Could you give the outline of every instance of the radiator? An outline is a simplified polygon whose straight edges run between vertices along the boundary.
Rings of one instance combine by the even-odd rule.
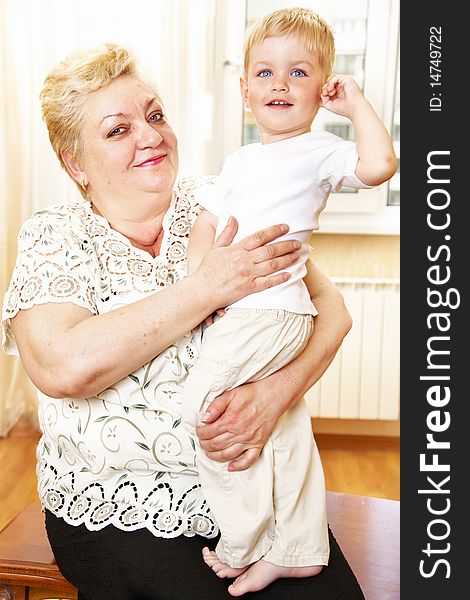
[[[399,419],[399,334],[400,304],[399,299],[400,289],[398,280],[360,279],[334,279],[335,283],[341,291],[353,320],[353,325],[331,365],[320,380],[305,395],[312,417],[354,419],[393,420]]]

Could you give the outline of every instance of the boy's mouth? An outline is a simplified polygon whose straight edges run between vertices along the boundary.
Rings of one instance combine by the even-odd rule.
[[[274,100],[267,104],[267,106],[292,106],[292,104],[282,100]]]

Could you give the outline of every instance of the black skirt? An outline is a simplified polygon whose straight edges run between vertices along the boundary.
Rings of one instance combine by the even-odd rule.
[[[132,532],[120,530],[110,525],[99,531],[89,531],[84,525],[72,526],[46,510],[46,527],[50,543],[59,568],[64,577],[79,589],[79,600],[228,600],[233,598],[226,590],[232,580],[218,578],[203,561],[201,551],[204,545],[214,549],[218,539],[209,540],[198,536],[189,538],[182,536],[170,539],[156,537],[145,529]],[[330,530],[330,562],[316,577],[277,580],[262,591],[246,594],[242,598],[253,600],[365,600],[356,579]]]

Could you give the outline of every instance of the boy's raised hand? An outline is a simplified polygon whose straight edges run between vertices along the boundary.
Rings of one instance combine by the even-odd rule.
[[[363,100],[364,97],[356,81],[349,75],[331,75],[323,86],[320,93],[321,101],[320,106],[336,114],[351,118],[354,106],[358,100]]]
[[[350,119],[354,127],[358,160],[355,171],[356,176],[365,184],[369,186],[376,186],[391,178],[397,169],[397,162],[391,138],[383,123],[364,96],[355,80],[348,75],[332,75],[323,86],[320,92],[320,105],[333,113],[344,116]]]

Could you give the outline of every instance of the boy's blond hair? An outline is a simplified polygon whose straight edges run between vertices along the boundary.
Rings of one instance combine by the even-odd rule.
[[[62,157],[62,152],[70,152],[74,158],[79,158],[82,149],[81,144],[81,132],[85,116],[84,103],[87,97],[92,93],[102,89],[121,76],[130,75],[137,76],[142,80],[137,70],[136,62],[127,49],[115,44],[105,44],[100,47],[77,52],[70,55],[48,74],[45,80],[40,96],[42,115],[47,127],[51,144],[62,166],[67,170],[66,166]],[[86,191],[76,182],[81,195],[86,198]],[[155,89],[153,82],[145,81],[151,88]]]
[[[325,81],[332,72],[335,55],[334,37],[331,29],[324,19],[310,9],[297,7],[281,9],[273,12],[256,22],[246,38],[244,45],[244,63],[245,77],[248,73],[251,49],[256,45],[271,37],[289,36],[296,37],[311,52],[317,54],[319,61],[323,79]]]

